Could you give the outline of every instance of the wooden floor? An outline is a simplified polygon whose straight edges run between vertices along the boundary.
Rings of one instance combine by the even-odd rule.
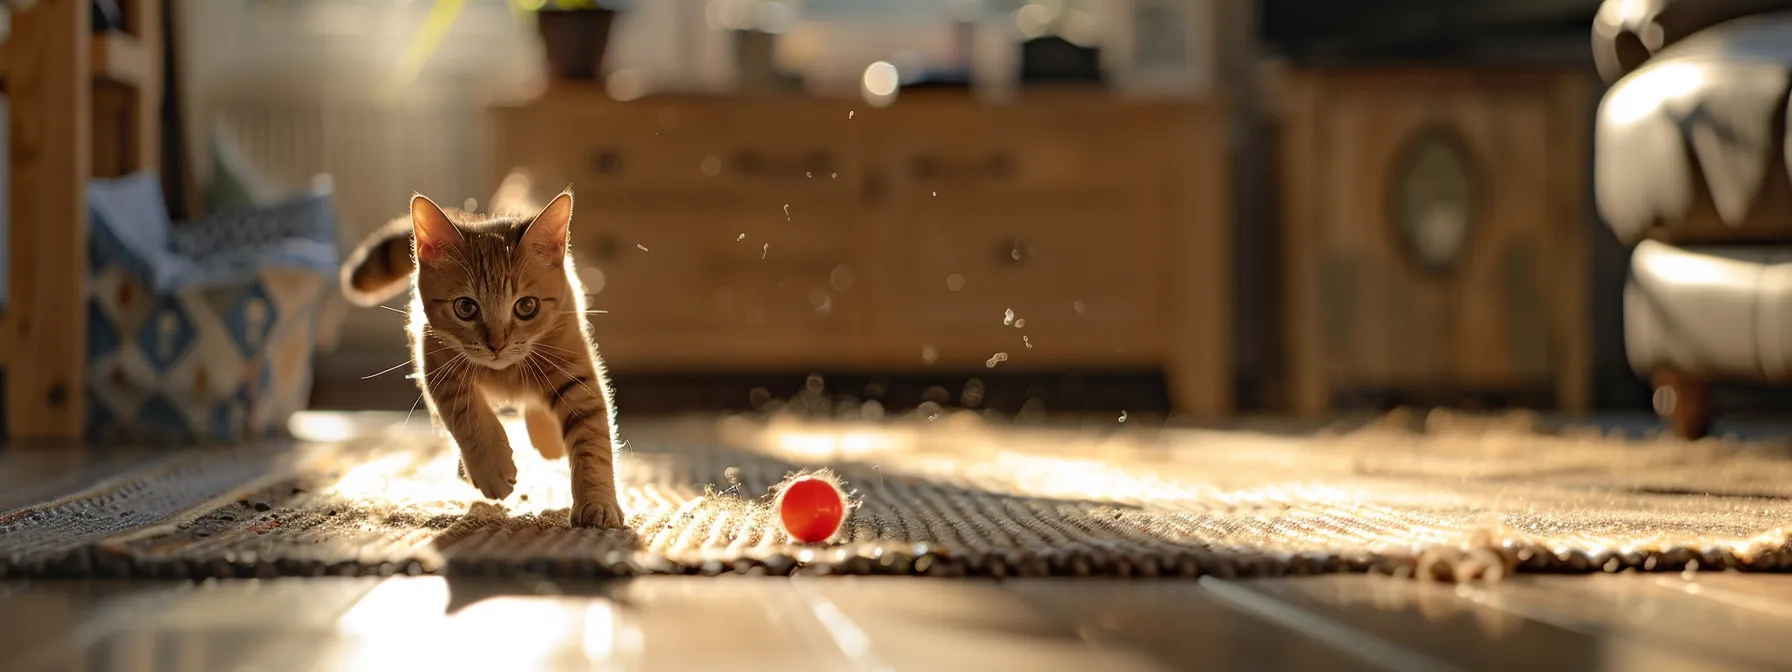
[[[1463,587],[1370,576],[1248,581],[961,581],[889,578],[653,578],[597,583],[466,583],[438,577],[296,579],[207,583],[0,582],[0,667],[11,670],[450,670],[454,669],[1147,670],[1203,669],[1300,670],[1656,670],[1787,669],[1792,658],[1783,636],[1792,630],[1792,577],[1702,573],[1693,578],[1639,574],[1524,578],[1493,586]]]
[[[1369,575],[1243,580],[1133,580],[1035,579],[1003,581],[896,577],[651,577],[602,581],[506,580],[431,577],[271,579],[209,582],[50,580],[0,580],[0,671],[35,670],[477,670],[586,669],[673,670],[1282,670],[1675,670],[1792,669],[1792,576],[1729,572],[1625,573],[1580,575],[1519,575],[1494,584],[1454,585]],[[115,475],[148,454],[15,450],[0,463],[0,514]]]

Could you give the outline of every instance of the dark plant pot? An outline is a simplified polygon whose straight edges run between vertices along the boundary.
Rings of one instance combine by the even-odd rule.
[[[555,78],[565,80],[595,80],[601,72],[613,21],[616,11],[607,9],[581,9],[577,10],[551,10],[538,12],[538,28],[544,44],[551,74]]]

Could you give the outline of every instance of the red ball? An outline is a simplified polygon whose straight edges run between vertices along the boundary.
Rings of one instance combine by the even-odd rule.
[[[822,479],[804,476],[790,482],[779,497],[778,506],[781,519],[786,530],[792,538],[804,543],[819,543],[831,538],[839,529],[843,522],[845,514],[845,504],[843,494],[831,483]]]

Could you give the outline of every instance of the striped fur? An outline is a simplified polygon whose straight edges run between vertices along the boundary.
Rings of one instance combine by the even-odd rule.
[[[415,267],[412,251],[412,217],[408,214],[395,218],[371,234],[352,252],[342,267],[340,280],[344,295],[354,304],[368,308],[389,301],[410,286]],[[543,206],[532,198],[532,181],[528,172],[518,169],[510,172],[503,181],[491,200],[489,209],[494,215],[526,217],[540,211]],[[474,220],[478,216],[451,209],[463,220]]]
[[[350,256],[342,266],[341,285],[345,296],[354,304],[366,307],[381,304],[391,299],[408,287],[415,268],[411,252],[411,220],[405,216],[393,220],[368,237]]]
[[[590,527],[622,527],[626,523],[617,499],[614,469],[617,445],[610,388],[587,321],[586,295],[566,246],[573,199],[570,190],[557,196],[535,216],[481,215],[441,208],[420,194],[413,198],[411,217],[387,226],[366,243],[343,271],[345,292],[359,292],[358,303],[392,295],[395,275],[408,276],[412,289],[408,328],[420,387],[431,411],[458,444],[464,476],[488,498],[503,499],[514,491],[517,473],[508,439],[493,407],[511,405],[522,410],[531,444],[547,459],[569,456],[573,482],[572,524]],[[502,190],[494,205],[521,203],[526,190]]]

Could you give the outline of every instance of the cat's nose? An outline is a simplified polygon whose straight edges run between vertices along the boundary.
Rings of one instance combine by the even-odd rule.
[[[507,340],[492,340],[488,339],[486,343],[489,349],[492,353],[496,354],[504,350],[507,345]]]

